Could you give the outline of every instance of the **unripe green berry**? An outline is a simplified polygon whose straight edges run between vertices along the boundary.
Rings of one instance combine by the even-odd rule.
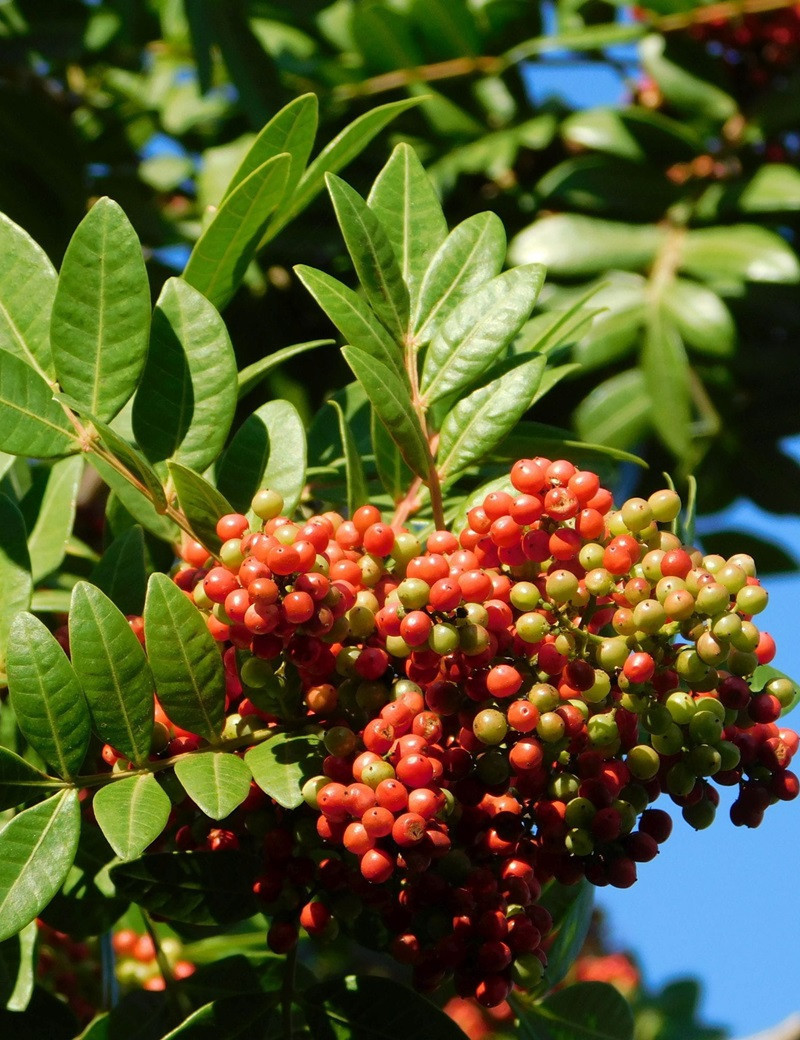
[[[546,580],[546,593],[550,601],[561,604],[569,602],[578,594],[578,578],[570,571],[560,569],[551,573]]]
[[[582,828],[572,828],[565,838],[565,846],[568,852],[577,856],[589,856],[594,850],[594,842],[590,833]]]
[[[488,708],[478,713],[473,721],[473,731],[475,735],[482,743],[490,745],[499,745],[505,738],[508,731],[508,725],[505,715],[496,709]]]
[[[251,506],[252,512],[262,520],[266,521],[277,517],[282,513],[284,506],[284,501],[282,496],[276,491],[269,489],[261,489],[255,495],[252,500]]]
[[[550,630],[550,626],[545,617],[534,610],[520,616],[516,622],[516,630],[519,637],[526,642],[533,644],[539,643]]]
[[[645,744],[640,744],[630,749],[626,758],[626,762],[633,776],[642,780],[649,780],[656,775],[660,766],[660,757],[653,747]]]
[[[620,512],[622,519],[629,531],[633,533],[638,533],[648,526],[653,521],[653,513],[649,504],[643,499],[635,497],[627,500],[622,506]]]
[[[766,607],[768,603],[768,594],[766,589],[759,585],[747,585],[736,593],[736,609],[745,614],[754,615],[763,611]]]
[[[512,587],[510,595],[510,601],[515,608],[522,611],[530,611],[535,609],[541,601],[541,595],[536,585],[531,582],[522,581],[517,583]]]
[[[678,753],[683,748],[683,733],[680,727],[673,723],[662,733],[651,735],[651,742],[654,749],[661,755],[668,756]]]
[[[677,518],[681,508],[681,500],[677,493],[670,489],[660,489],[649,496],[648,502],[655,520],[660,523],[668,523]]]
[[[430,591],[430,585],[421,579],[415,578],[406,578],[401,582],[396,591],[401,604],[408,610],[420,609],[425,606],[428,602]]]

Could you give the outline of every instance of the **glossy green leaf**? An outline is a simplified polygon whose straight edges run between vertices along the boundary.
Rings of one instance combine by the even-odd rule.
[[[39,797],[63,785],[60,781],[45,774],[4,746],[0,745],[0,811],[10,808]]]
[[[243,279],[246,269],[256,253],[261,236],[268,221],[283,197],[291,166],[291,157],[282,153],[264,163],[247,176],[220,206],[194,246],[183,274],[183,279],[204,295],[220,311],[227,304]]]
[[[145,545],[142,527],[135,525],[115,539],[104,553],[91,574],[91,582],[103,591],[125,615],[141,615],[144,606],[147,577],[145,558]]]
[[[28,540],[34,584],[38,582],[58,568],[64,559],[74,523],[78,492],[85,462],[80,455],[58,461],[52,466],[36,521]]]
[[[50,333],[55,371],[62,389],[102,421],[109,421],[133,394],[145,363],[150,319],[150,291],[140,243],[129,221],[117,203],[105,197],[94,204],[75,232],[64,255],[53,306]]]
[[[391,436],[408,466],[419,476],[427,475],[430,459],[428,447],[417,417],[411,407],[409,389],[391,369],[365,352],[348,346],[342,352],[348,364],[363,387],[376,414]]]
[[[515,1002],[519,1015],[517,1034],[520,1040],[632,1040],[634,1028],[632,1012],[627,1002],[611,984],[597,982],[580,982],[572,985],[553,994],[540,1004],[520,1008],[520,1002]]]
[[[596,275],[611,267],[624,270],[640,270],[651,264],[666,235],[665,228],[655,225],[630,224],[574,214],[559,214],[541,218],[514,237],[509,248],[509,262],[515,264],[538,262],[544,264],[551,275],[572,277]]]
[[[563,980],[574,963],[583,945],[591,925],[594,903],[594,886],[584,879],[579,885],[573,886],[573,890],[568,908],[558,924],[558,928],[553,941],[548,947],[548,955],[545,976],[549,988],[553,988]]]
[[[645,71],[656,83],[666,99],[675,108],[693,117],[701,116],[720,124],[737,113],[736,101],[721,89],[674,60],[666,52],[668,43],[663,35],[651,34],[640,43],[640,60]]]
[[[527,320],[544,281],[544,268],[539,265],[529,265],[512,269],[488,281],[457,305],[440,327],[427,352],[421,378],[422,399],[429,403],[467,387],[472,384],[498,360]]]
[[[290,359],[318,347],[331,345],[335,342],[330,339],[320,339],[291,345],[274,352],[249,365],[238,373],[237,381],[238,385],[237,392],[239,400],[244,397],[277,368]]]
[[[662,164],[689,161],[701,151],[702,143],[687,126],[658,112],[636,107],[621,109],[597,106],[572,113],[561,123],[561,134],[570,145],[604,152],[637,162],[650,160]]]
[[[375,463],[379,479],[392,502],[397,503],[404,497],[414,479],[414,475],[405,462],[395,442],[372,408],[371,413],[371,434]]]
[[[388,237],[413,302],[431,258],[447,236],[448,229],[441,205],[430,180],[414,150],[406,144],[400,144],[394,150],[389,160],[375,181],[366,203],[379,219]]]
[[[186,1018],[181,1024],[164,1036],[162,1040],[279,1040],[283,1031],[277,993],[267,994],[253,992],[243,996],[222,997],[203,1005]]]
[[[339,226],[359,280],[371,307],[397,341],[402,342],[408,328],[409,316],[409,295],[390,239],[378,218],[354,189],[334,175],[327,174],[326,182]]]
[[[7,496],[0,494],[0,564],[0,587],[3,591],[0,601],[0,671],[2,669],[10,628],[15,616],[30,606],[33,587],[31,572],[31,563],[28,547],[24,520],[17,506]]]
[[[39,929],[35,922],[32,922],[17,935],[11,937],[0,944],[0,1008],[13,1012],[25,1011],[33,994],[36,972],[36,943]]]
[[[69,622],[72,663],[90,706],[95,731],[100,738],[136,764],[144,764],[149,757],[154,716],[153,680],[142,646],[122,613],[99,589],[85,582],[78,582],[74,588]]]
[[[50,317],[57,279],[56,273],[44,250],[22,229],[4,214],[0,214],[0,349],[14,353],[47,380],[53,377],[53,367],[49,336]]]
[[[214,852],[166,853],[148,854],[141,859],[112,868],[111,875],[118,894],[139,905],[149,912],[161,915],[168,920],[203,926],[216,926],[232,924],[250,917],[259,909],[252,891],[256,865],[238,851],[221,850]]]
[[[80,809],[77,789],[63,791],[15,816],[0,832],[0,941],[7,939],[27,925],[44,909],[60,887],[74,859],[80,830]]]
[[[347,343],[358,348],[403,375],[402,358],[399,347],[359,295],[336,279],[324,272],[299,264],[294,269],[299,279],[339,330]]]
[[[674,323],[659,309],[653,309],[646,324],[641,360],[645,383],[652,405],[652,420],[656,431],[661,439],[678,458],[685,457],[690,445],[692,413],[689,365],[682,339]]]
[[[91,731],[90,713],[81,687],[69,658],[49,630],[34,615],[23,611],[15,619],[11,627],[6,663],[10,700],[19,728],[32,747],[62,776],[69,778],[79,771],[88,749]]]
[[[666,312],[675,324],[686,344],[700,353],[713,357],[729,357],[736,349],[736,327],[732,314],[717,293],[696,282],[677,278],[672,281],[669,291],[664,294],[662,304]]]
[[[224,724],[225,692],[225,676],[219,646],[210,634],[203,615],[167,575],[156,573],[150,576],[144,612],[145,643],[159,702],[172,722],[213,742],[217,740]]]
[[[205,815],[215,820],[222,820],[241,804],[249,793],[252,776],[243,759],[229,752],[213,751],[183,756],[175,765],[175,773],[187,793]]]
[[[748,224],[696,229],[688,232],[683,240],[679,263],[682,270],[703,281],[725,280],[788,283],[800,282],[800,264],[794,251],[780,236],[760,226]]]
[[[280,805],[288,809],[297,808],[302,802],[301,789],[305,781],[321,771],[321,745],[318,737],[307,735],[292,736],[279,732],[273,737],[247,751],[244,759],[259,787]]]
[[[442,423],[437,458],[437,465],[442,481],[448,482],[489,453],[518,422],[530,406],[545,371],[545,357],[537,357],[516,366],[488,384],[474,391],[455,406]]]
[[[222,543],[216,532],[216,523],[220,517],[234,511],[229,503],[211,484],[198,474],[179,463],[170,461],[167,465],[180,507],[199,541],[212,552],[216,552]]]
[[[46,458],[74,453],[79,447],[74,430],[61,407],[53,399],[52,389],[38,373],[19,358],[3,349],[0,353],[0,449],[11,454],[37,458]]]
[[[167,823],[171,807],[171,800],[152,773],[146,773],[110,783],[100,788],[95,794],[92,805],[97,823],[116,854],[122,860],[131,860],[141,855],[149,845],[159,837]]]
[[[420,343],[428,342],[436,333],[442,323],[461,300],[467,297],[478,287],[498,274],[502,268],[506,251],[506,234],[501,220],[494,213],[484,212],[470,217],[454,228],[432,257],[423,277],[412,322],[415,339]]]
[[[172,458],[201,473],[216,459],[224,446],[236,407],[236,360],[226,327],[218,312],[201,293],[179,278],[170,278],[165,284],[154,310],[148,358],[134,402],[132,420],[136,440],[152,462]]]
[[[652,404],[645,383],[644,375],[641,369],[634,368],[615,375],[596,386],[578,406],[573,416],[575,427],[581,439],[598,442],[617,448],[627,448],[634,444],[651,429]]]
[[[369,499],[369,495],[361,457],[351,430],[340,404],[334,400],[327,401],[336,411],[344,453],[347,484],[347,501],[348,515],[352,516],[358,507],[367,503]]]

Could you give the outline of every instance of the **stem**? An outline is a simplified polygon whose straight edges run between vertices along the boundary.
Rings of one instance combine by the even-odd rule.
[[[191,1004],[186,993],[176,987],[176,981],[169,963],[161,947],[159,939],[153,923],[147,912],[140,908],[145,928],[153,943],[157,963],[165,984],[165,993],[168,1000],[173,1006],[174,1011],[181,1020],[185,1019],[192,1011]]]
[[[421,478],[417,477],[412,482],[405,496],[397,503],[391,526],[394,530],[399,531],[403,526],[409,515],[419,507],[419,492],[423,483]]]
[[[292,1040],[293,1034],[292,1009],[293,1004],[295,973],[297,954],[296,944],[286,955],[281,993],[281,1007],[282,1033],[284,1040]]]
[[[425,404],[420,393],[417,357],[418,343],[410,334],[406,340],[404,350],[405,367],[409,379],[413,407],[428,445],[429,467],[427,477],[424,481],[429,490],[435,529],[442,530],[446,527],[440,478],[431,447],[435,440],[428,427]],[[408,501],[410,494],[418,489],[411,485],[404,501]],[[395,523],[398,521],[395,514]]]

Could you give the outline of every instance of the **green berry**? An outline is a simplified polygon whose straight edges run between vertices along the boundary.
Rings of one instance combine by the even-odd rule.
[[[256,516],[265,521],[269,520],[281,515],[284,507],[284,501],[282,496],[276,491],[269,489],[261,489],[255,495],[252,500],[251,507]]]

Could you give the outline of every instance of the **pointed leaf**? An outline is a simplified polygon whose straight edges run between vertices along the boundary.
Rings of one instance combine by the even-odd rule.
[[[56,375],[63,390],[77,400],[102,421],[109,421],[132,396],[145,362],[150,318],[150,291],[140,243],[129,221],[117,203],[108,198],[101,198],[91,209],[75,231],[64,256],[53,306],[50,334]]]
[[[660,309],[653,309],[647,322],[641,358],[641,364],[652,405],[652,416],[653,424],[661,439],[678,458],[685,457],[691,441],[690,425],[692,417],[690,388],[690,370],[684,346],[679,333],[671,319]]]
[[[376,467],[380,481],[392,502],[397,503],[404,497],[414,479],[414,475],[405,462],[395,442],[382,422],[378,419],[374,409],[371,409],[371,435]]]
[[[113,541],[92,572],[91,582],[103,591],[124,614],[141,614],[144,606],[147,576],[145,560],[145,546],[142,526],[134,525]]]
[[[377,216],[387,234],[413,302],[431,258],[447,236],[448,228],[441,205],[431,182],[414,150],[404,143],[397,146],[373,185],[367,201],[369,207]]]
[[[0,669],[2,669],[10,628],[14,618],[19,611],[27,610],[30,605],[33,587],[31,572],[31,562],[28,550],[24,520],[17,506],[6,495],[0,495],[0,565],[0,588],[2,592],[0,599]]]
[[[84,467],[84,460],[80,455],[56,462],[51,469],[36,522],[28,540],[28,544],[32,565],[33,581],[37,583],[57,569],[64,559],[74,523],[78,491]]]
[[[352,516],[356,509],[368,502],[369,494],[361,458],[354,438],[341,406],[338,401],[331,400],[327,401],[336,410],[339,424],[339,429],[344,451],[347,485],[347,499],[348,515]]]
[[[145,641],[159,702],[172,722],[213,742],[217,740],[224,723],[225,693],[225,675],[219,647],[211,635],[201,612],[166,574],[154,573],[150,578],[144,612]]]
[[[27,925],[46,907],[61,885],[74,859],[80,831],[80,806],[77,790],[70,788],[18,814],[0,832],[0,941],[7,939]]]
[[[273,737],[247,751],[244,759],[259,787],[283,807],[289,809],[298,807],[303,802],[301,790],[305,781],[321,770],[320,739],[309,735],[291,736],[280,732]]]
[[[11,627],[7,658],[7,667],[10,701],[20,729],[28,742],[60,775],[68,778],[79,771],[88,749],[91,732],[91,723],[89,709],[72,665],[60,644],[43,624],[30,613],[21,612]]]
[[[19,804],[41,797],[44,793],[51,793],[53,789],[65,786],[60,781],[46,774],[32,766],[26,761],[4,746],[0,745],[0,811],[15,807]]]
[[[423,277],[413,318],[414,338],[420,343],[428,342],[461,299],[466,297],[482,284],[497,275],[502,268],[506,251],[506,234],[501,220],[494,213],[484,212],[466,219],[453,230],[432,257]]]
[[[79,446],[74,430],[61,407],[53,399],[52,389],[38,373],[15,355],[4,350],[0,352],[0,449],[11,454],[37,458],[45,458],[69,454],[78,450]]]
[[[442,423],[437,458],[437,466],[442,480],[450,481],[466,468],[484,457],[517,423],[530,406],[545,370],[545,357],[536,357],[513,368],[486,386],[480,388],[458,403]]]
[[[278,350],[253,363],[238,373],[238,398],[241,399],[253,389],[273,371],[285,362],[296,356],[318,347],[331,345],[335,342],[330,339],[320,339],[302,343],[294,344]]]
[[[220,206],[194,246],[183,274],[183,279],[204,295],[218,310],[222,310],[232,297],[242,280],[249,264],[255,255],[261,235],[269,219],[283,197],[291,163],[290,155],[281,154],[264,163],[247,176]]]
[[[632,1012],[627,1002],[611,984],[598,982],[580,982],[552,994],[541,1004],[521,1008],[515,1001],[520,1020],[516,1033],[521,1040],[632,1040],[634,1028]]]
[[[175,764],[175,773],[189,796],[206,815],[215,820],[222,820],[241,804],[248,795],[252,778],[250,771],[244,760],[229,752],[201,752],[184,756]]]
[[[342,352],[348,364],[363,387],[377,415],[397,445],[406,463],[419,476],[426,476],[430,462],[429,449],[416,415],[412,409],[408,388],[390,368],[363,351],[352,347],[346,347]]]
[[[409,312],[409,296],[398,261],[389,238],[381,223],[357,192],[346,183],[330,173],[325,179],[342,235],[362,287],[373,310],[396,340],[401,343],[408,328]]]
[[[198,539],[212,552],[216,552],[222,543],[216,532],[216,523],[220,517],[233,511],[230,504],[211,484],[198,474],[176,462],[171,461],[166,464],[173,483],[180,507]]]
[[[553,988],[563,980],[574,963],[585,941],[592,920],[595,887],[585,880],[575,886],[569,894],[570,901],[565,913],[558,922],[558,929],[553,942],[548,948],[548,961],[545,974],[548,988]]]
[[[147,362],[134,402],[132,420],[136,440],[152,462],[172,458],[201,473],[218,457],[226,440],[236,407],[236,361],[226,327],[219,314],[203,295],[179,278],[171,278],[165,284],[154,311]]]
[[[457,306],[443,323],[428,349],[421,378],[422,397],[426,402],[433,402],[448,394],[464,389],[474,382],[496,361],[518,333],[528,318],[544,281],[544,268],[540,265],[528,265],[510,270],[485,283]]]
[[[14,353],[47,380],[52,379],[54,373],[49,338],[49,324],[57,278],[56,272],[45,252],[27,233],[4,214],[0,214],[0,349]]]
[[[137,765],[146,763],[150,752],[154,715],[153,681],[142,646],[122,613],[100,590],[85,582],[78,582],[74,588],[69,623],[72,663],[90,706],[94,727],[99,737]]]
[[[136,859],[161,834],[167,822],[171,808],[171,800],[151,772],[142,775],[124,778],[101,787],[95,794],[92,805],[97,823],[114,851],[121,860]]]
[[[600,384],[579,404],[574,414],[574,423],[580,438],[595,441],[617,448],[625,448],[635,444],[651,429],[652,402],[646,388],[644,374],[640,368],[633,368],[611,377]]]

